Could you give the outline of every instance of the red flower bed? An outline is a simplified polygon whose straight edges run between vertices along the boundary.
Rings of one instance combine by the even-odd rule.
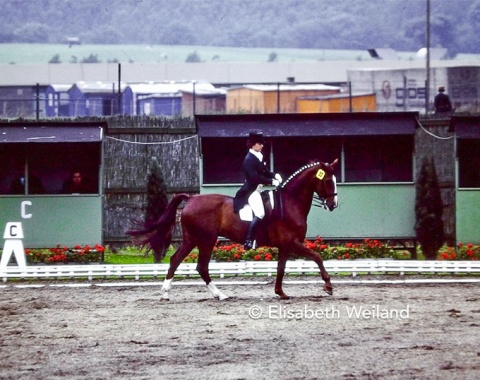
[[[318,237],[314,240],[305,240],[304,246],[319,253],[324,260],[334,259],[339,260],[388,258],[399,259],[404,258],[410,254],[406,251],[396,251],[390,246],[376,239],[371,239],[367,238],[360,242],[348,242],[339,246],[332,246],[325,242],[323,238]],[[245,260],[263,261],[278,260],[278,249],[270,247],[260,247],[255,250],[245,251],[242,245],[233,243],[223,243],[217,242],[212,253],[212,259],[219,261],[225,261],[229,262]],[[438,256],[438,260],[476,260],[480,259],[480,246],[475,246],[472,244],[460,244],[456,247],[445,247],[440,250]],[[184,260],[187,262],[196,262],[197,254],[191,254]]]
[[[77,245],[73,248],[69,248],[57,243],[57,246],[53,248],[37,249],[26,249],[25,251],[28,264],[47,263],[47,264],[64,263],[77,263],[100,262],[102,259],[102,254],[106,249],[98,244],[93,247],[87,245],[83,246]]]

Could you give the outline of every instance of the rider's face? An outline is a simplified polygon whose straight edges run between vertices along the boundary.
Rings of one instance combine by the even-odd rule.
[[[263,144],[261,143],[255,143],[252,147],[253,150],[257,152],[261,152],[262,148],[263,148]]]

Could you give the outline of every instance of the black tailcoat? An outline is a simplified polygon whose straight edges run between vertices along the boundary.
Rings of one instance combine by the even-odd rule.
[[[264,160],[260,161],[255,155],[250,152],[246,156],[243,163],[243,167],[246,178],[244,184],[237,192],[234,198],[234,210],[236,213],[248,203],[248,198],[256,189],[259,184],[267,185],[271,185],[274,178],[275,174],[269,171]]]

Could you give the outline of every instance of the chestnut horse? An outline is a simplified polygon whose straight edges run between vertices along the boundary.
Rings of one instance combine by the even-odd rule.
[[[196,246],[199,250],[197,270],[213,296],[222,300],[229,298],[212,283],[208,268],[213,248],[219,236],[238,242],[243,242],[246,236],[249,223],[241,220],[238,214],[234,213],[232,197],[218,194],[196,195],[178,194],[171,201],[158,221],[140,230],[132,230],[127,233],[134,237],[135,242],[144,245],[149,245],[154,251],[163,247],[163,242],[174,227],[177,209],[183,200],[187,202],[181,213],[181,222],[183,237],[181,244],[171,258],[168,272],[162,287],[162,299],[170,299],[168,294],[175,271],[182,262]],[[289,299],[282,289],[282,285],[287,258],[290,253],[315,261],[319,267],[321,276],[325,283],[323,288],[329,295],[333,294],[333,288],[321,257],[318,253],[305,247],[303,243],[307,233],[307,219],[315,194],[319,197],[321,204],[332,212],[337,206],[337,192],[334,171],[338,159],[331,164],[320,162],[305,165],[294,173],[275,190],[279,194],[278,201],[274,202],[277,209],[281,207],[280,212],[268,212],[258,229],[257,236],[257,246],[279,247],[275,293],[282,299]]]

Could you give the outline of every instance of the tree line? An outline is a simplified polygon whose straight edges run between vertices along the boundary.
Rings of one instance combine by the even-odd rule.
[[[2,0],[0,43],[63,43],[67,35],[79,37],[82,42],[92,44],[150,44],[288,48],[345,49],[391,48],[401,51],[416,51],[425,46],[427,0],[261,0],[211,0],[207,1],[187,0],[67,0],[32,1],[27,0]],[[430,0],[431,46],[447,48],[451,56],[460,53],[480,53],[480,45],[475,42],[480,28],[480,0]]]

